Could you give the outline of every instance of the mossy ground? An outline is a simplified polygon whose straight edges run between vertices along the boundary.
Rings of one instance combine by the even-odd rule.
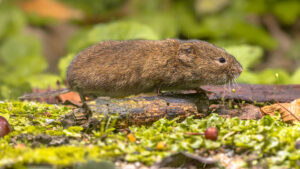
[[[12,128],[12,132],[0,140],[0,167],[12,167],[14,168],[25,167],[29,165],[46,165],[55,166],[58,168],[71,167],[79,163],[83,163],[89,160],[101,161],[102,160],[134,162],[138,161],[147,165],[151,165],[161,159],[175,152],[181,151],[185,151],[193,153],[201,149],[218,151],[222,149],[230,150],[243,158],[244,167],[250,167],[256,165],[261,165],[268,168],[273,167],[295,168],[299,165],[300,151],[295,148],[296,141],[300,139],[300,123],[292,125],[283,123],[278,116],[271,117],[267,115],[260,120],[240,120],[236,118],[225,119],[215,114],[202,119],[194,119],[191,117],[180,123],[173,121],[162,119],[149,126],[133,126],[126,130],[116,132],[112,125],[103,125],[100,129],[89,132],[84,132],[82,127],[76,126],[64,129],[59,120],[60,116],[65,114],[71,111],[71,109],[63,106],[51,105],[29,102],[2,102],[0,105],[0,115],[5,117],[9,122]],[[203,135],[189,135],[185,133],[192,132],[197,133],[204,132],[206,128],[212,126],[219,128],[219,136],[217,141],[206,140]],[[158,149],[157,144],[164,143],[165,147]],[[128,138],[128,130],[132,133]]]

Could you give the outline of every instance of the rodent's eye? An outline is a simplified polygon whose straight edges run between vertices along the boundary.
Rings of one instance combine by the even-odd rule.
[[[227,60],[223,57],[219,58],[219,60],[220,63],[225,63],[226,61]]]

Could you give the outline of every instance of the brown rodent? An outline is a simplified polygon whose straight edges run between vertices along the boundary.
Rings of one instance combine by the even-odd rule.
[[[238,77],[242,71],[242,67],[237,60],[223,49],[215,46],[207,42],[198,40],[180,40],[168,39],[166,40],[138,40],[116,41],[108,41],[100,42],[84,50],[75,57],[69,66],[67,72],[67,80],[70,90],[79,92],[82,97],[87,96],[100,96],[121,97],[136,94],[155,91],[156,89],[165,90],[182,90],[195,89],[202,85],[214,84],[214,85],[227,83]]]

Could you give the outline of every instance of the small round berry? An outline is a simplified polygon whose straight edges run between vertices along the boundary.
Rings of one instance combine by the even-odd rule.
[[[165,143],[161,141],[162,142],[158,142],[156,146],[156,149],[159,150],[163,150],[166,146],[166,144]]]
[[[10,131],[10,126],[8,122],[4,117],[0,116],[0,137],[3,137],[8,134],[11,130]]]
[[[298,140],[297,142],[296,140],[295,147],[295,148],[299,150],[300,148],[300,140]]]
[[[211,140],[216,141],[218,137],[218,129],[214,127],[210,127],[206,129],[205,134],[205,138]]]

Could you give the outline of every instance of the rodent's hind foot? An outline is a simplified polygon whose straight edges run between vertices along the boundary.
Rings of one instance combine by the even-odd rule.
[[[164,96],[164,92],[162,92],[160,88],[157,88],[156,91],[157,96]]]
[[[61,104],[68,106],[73,106],[77,108],[82,108],[84,103],[75,103],[69,100],[67,100]]]
[[[196,90],[197,94],[212,94],[213,92],[206,90],[200,87],[193,89]]]

